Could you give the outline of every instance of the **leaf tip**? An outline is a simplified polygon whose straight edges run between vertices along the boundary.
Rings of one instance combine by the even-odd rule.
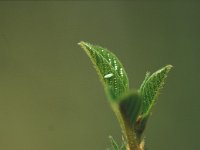
[[[170,71],[173,67],[174,66],[170,64],[168,65],[167,65],[163,68],[165,68]]]
[[[80,43],[76,43],[79,45],[83,48],[90,47],[90,44],[86,42],[82,41],[78,42]]]
[[[157,71],[159,72],[157,73],[161,72],[165,73],[165,77],[166,79],[167,75],[173,67],[173,66],[169,64],[170,65],[167,65],[161,69]]]
[[[77,43],[80,47],[84,48],[86,44],[85,43],[84,41],[79,41],[81,42]]]

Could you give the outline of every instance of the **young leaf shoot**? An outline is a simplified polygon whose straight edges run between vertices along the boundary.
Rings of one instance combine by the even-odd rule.
[[[122,64],[116,56],[111,52],[107,49],[102,47],[90,44],[86,42],[80,42],[79,44],[84,50],[89,57],[92,62],[103,85],[109,101],[114,112],[118,120],[123,133],[122,138],[123,136],[122,146],[119,146],[115,140],[110,136],[111,146],[112,144],[111,150],[145,150],[144,144],[144,140],[143,136],[142,136],[152,109],[155,103],[160,91],[164,84],[164,81],[172,67],[172,65],[168,65],[162,68],[151,75],[147,72],[146,76],[139,89],[136,91],[129,89],[129,81],[125,70]]]

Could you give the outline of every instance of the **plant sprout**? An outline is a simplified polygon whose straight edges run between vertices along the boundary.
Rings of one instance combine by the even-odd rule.
[[[172,66],[168,65],[155,72],[151,75],[148,71],[144,80],[138,90],[131,90],[129,87],[129,82],[127,74],[122,64],[116,56],[111,52],[105,48],[98,46],[93,45],[85,42],[80,42],[79,44],[84,50],[89,57],[93,64],[97,72],[102,83],[109,102],[111,103],[111,107],[115,114],[122,130],[122,144],[120,147],[112,137],[110,137],[112,148],[111,146],[111,150],[145,150],[144,142],[144,138],[143,134],[148,120],[150,116],[152,109],[159,94],[159,92],[163,86],[168,73],[171,70]]]

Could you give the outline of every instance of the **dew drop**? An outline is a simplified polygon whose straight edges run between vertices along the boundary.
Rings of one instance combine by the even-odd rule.
[[[109,78],[113,76],[113,73],[109,73],[111,74],[107,74],[103,77],[105,78]]]
[[[115,68],[116,71],[118,68],[118,66],[117,65],[114,66]]]
[[[123,71],[121,67],[120,70],[120,75],[123,76]]]

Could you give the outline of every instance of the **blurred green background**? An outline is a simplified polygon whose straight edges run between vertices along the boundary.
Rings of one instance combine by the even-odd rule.
[[[139,1],[132,2],[128,1],[106,1],[102,2],[96,1],[37,2],[0,2],[0,150],[104,150],[110,146],[108,136],[113,135],[119,142],[121,138],[120,129],[107,101],[103,89],[91,64],[84,51],[80,49],[77,43],[82,40],[101,45],[113,51],[123,63],[128,73],[132,88],[138,88],[144,77],[147,70],[153,72],[167,64],[174,64],[174,69],[170,74],[165,87],[153,112],[146,131],[146,143],[149,150],[189,150],[200,149],[199,138],[199,110],[200,102],[199,98],[200,50],[199,42],[200,38],[200,3],[191,1],[185,2],[181,1],[177,2]]]

